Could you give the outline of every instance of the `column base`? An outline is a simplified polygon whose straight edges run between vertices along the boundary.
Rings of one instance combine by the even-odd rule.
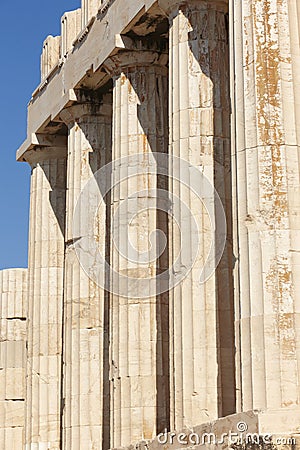
[[[284,449],[293,449],[300,448],[300,407],[295,408],[261,411],[255,410],[231,415],[187,429],[180,430],[175,432],[161,433],[152,441],[143,440],[121,449],[132,450],[174,450],[190,448],[197,449],[210,448],[216,450],[223,450],[226,448],[236,450],[261,450],[265,449],[269,450]]]

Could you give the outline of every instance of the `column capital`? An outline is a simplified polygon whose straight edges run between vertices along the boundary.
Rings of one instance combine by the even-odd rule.
[[[65,159],[67,156],[67,145],[63,146],[36,146],[32,149],[27,152],[24,157],[25,161],[31,165],[31,166],[35,166],[37,163],[49,160],[60,159]]]
[[[101,98],[97,96],[94,92],[89,92],[81,91],[76,94],[79,102],[62,110],[59,115],[60,119],[68,126],[75,123],[88,122],[97,120],[112,116],[111,115],[112,105],[112,94],[106,94]]]
[[[30,139],[27,152],[24,155],[22,160],[32,165],[36,164],[37,162],[42,161],[53,159],[58,159],[66,157],[67,140],[67,136],[63,134],[36,133],[31,133]]]
[[[168,55],[167,41],[163,40],[159,41],[143,39],[133,39],[120,35],[116,35],[116,44],[120,51],[106,60],[103,67],[110,76],[118,76],[124,69],[128,69],[136,67],[147,67],[152,66],[161,68],[167,71]]]

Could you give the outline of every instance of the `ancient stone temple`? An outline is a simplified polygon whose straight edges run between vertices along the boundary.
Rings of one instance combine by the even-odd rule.
[[[284,444],[294,448],[300,431],[300,4],[299,0],[83,0],[80,8],[61,17],[61,36],[50,36],[44,41],[41,59],[41,81],[28,106],[28,137],[17,153],[17,159],[31,165],[31,189],[28,269],[5,270],[0,273],[0,449],[11,450],[104,450],[133,446],[150,449],[200,447],[205,432],[218,441],[205,444],[221,450],[231,445],[229,434],[238,432],[242,439],[237,445],[243,450],[247,447],[246,433],[259,435],[259,448],[265,444],[261,436],[270,435],[269,450]]]

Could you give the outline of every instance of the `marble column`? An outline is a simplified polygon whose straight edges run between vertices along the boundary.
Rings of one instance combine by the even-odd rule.
[[[219,266],[204,283],[200,283],[201,273],[205,272],[205,263],[213,237],[214,229],[219,227],[218,216],[215,212],[215,197],[212,191],[206,201],[213,206],[209,216],[200,196],[194,195],[193,188],[204,181],[192,180],[189,166],[179,163],[173,165],[170,175],[170,191],[187,204],[190,213],[187,217],[179,206],[174,212],[180,226],[174,225],[171,230],[171,247],[170,264],[173,265],[178,257],[176,272],[180,273],[189,267],[192,243],[192,221],[196,219],[199,243],[198,254],[192,270],[172,292],[170,326],[173,339],[171,345],[172,350],[171,371],[174,375],[171,390],[171,429],[180,429],[216,419],[220,415],[234,413],[234,354],[232,288],[231,273],[232,251],[228,242]],[[229,68],[227,18],[227,2],[213,1],[186,1],[175,2],[160,0],[159,4],[168,15],[170,24],[170,74],[170,113],[170,154],[181,159],[198,168],[207,181],[216,189],[226,213],[228,241],[231,231],[230,203],[231,199]],[[187,248],[181,248],[182,233],[191,237]],[[182,178],[191,180],[189,189],[183,185]],[[215,259],[218,251],[216,246]]]
[[[28,291],[29,295],[28,314],[28,338],[26,432],[26,449],[60,449],[61,413],[61,373],[62,339],[63,272],[64,264],[64,227],[66,184],[66,144],[61,147],[39,147],[29,153],[26,157],[32,168],[30,202],[29,247],[29,280]]]
[[[104,389],[104,363],[103,356],[105,343],[104,334],[105,293],[104,286],[99,286],[96,281],[90,278],[80,263],[73,243],[83,236],[75,236],[73,230],[73,219],[78,199],[82,189],[98,170],[108,162],[111,155],[111,96],[107,95],[101,101],[95,100],[88,103],[75,105],[64,110],[61,114],[62,119],[67,123],[69,128],[68,147],[66,224],[65,285],[64,310],[64,364],[63,368],[64,378],[63,396],[64,396],[63,449],[101,449],[103,438],[103,425],[105,421],[103,407]],[[97,241],[101,252],[105,253],[106,225],[106,213],[104,205],[99,205],[99,214],[92,238]],[[92,204],[88,201],[86,205],[86,215],[93,220]]]
[[[151,156],[153,152],[167,152],[168,143],[167,120],[167,54],[142,49],[142,43],[132,43],[136,50],[122,52],[106,62],[106,68],[113,77],[114,86],[113,109],[113,169],[111,203],[112,238],[111,243],[111,264],[113,272],[111,283],[111,318],[110,322],[111,368],[110,372],[111,392],[111,448],[125,446],[142,439],[151,439],[168,425],[169,407],[168,376],[168,339],[166,330],[168,326],[168,299],[166,295],[159,295],[159,288],[150,290],[150,280],[167,267],[166,252],[158,256],[157,235],[150,238],[151,233],[156,230],[166,233],[167,218],[157,212],[157,188],[167,189],[166,181],[154,172],[150,173],[150,166],[156,160]],[[137,253],[132,257],[130,250],[131,246]],[[152,248],[154,259],[148,258]],[[117,181],[124,176],[124,180],[119,185]],[[122,278],[127,279],[123,285]]]
[[[232,1],[232,33],[235,64],[232,75],[236,80],[233,90],[235,102],[235,125],[236,145],[234,155],[237,175],[236,179],[237,239],[238,244],[239,294],[236,299],[236,331],[239,338],[237,342],[240,366],[238,373],[241,394],[237,410],[294,408],[299,404],[299,371],[300,343],[299,338],[300,284],[300,177],[299,168],[300,110],[299,5],[296,0],[284,0],[279,2],[275,0]]]
[[[26,344],[27,332],[26,327],[27,305],[28,292],[27,291],[27,281],[28,273],[27,269],[10,269],[0,271],[0,309],[1,313],[0,326],[0,448],[7,449],[18,450],[24,448],[25,409],[26,365]]]

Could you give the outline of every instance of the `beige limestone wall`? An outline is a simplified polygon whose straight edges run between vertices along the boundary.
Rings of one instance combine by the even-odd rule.
[[[26,397],[27,401],[26,422],[26,449],[41,448],[56,449],[60,448],[61,412],[61,379],[62,333],[63,287],[64,247],[64,236],[66,184],[66,147],[57,148],[53,147],[36,148],[27,158],[32,168],[30,202],[29,261],[29,274],[28,345]]]
[[[235,121],[236,147],[234,155],[237,173],[236,182],[238,228],[235,238],[238,242],[240,291],[236,303],[236,335],[241,337],[237,340],[239,365],[238,373],[241,395],[237,410],[291,408],[299,406],[299,242],[300,221],[299,168],[299,7],[297,0],[265,0],[233,2],[235,67]]]
[[[27,281],[28,271],[25,269],[11,269],[0,271],[0,356],[0,449],[7,449],[18,450],[23,448],[24,442],[25,410],[26,389],[25,382],[26,376],[25,372],[26,368],[26,348],[27,332],[26,328],[27,306]]]

